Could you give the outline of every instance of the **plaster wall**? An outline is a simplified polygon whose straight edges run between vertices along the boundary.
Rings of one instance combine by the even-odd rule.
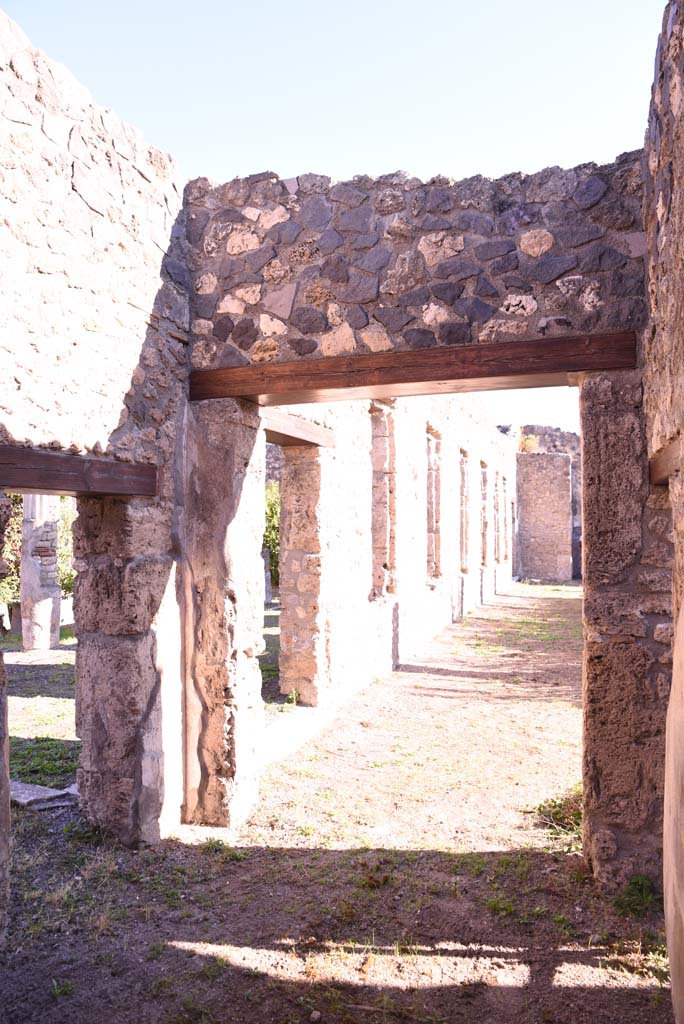
[[[569,455],[561,453],[523,452],[517,454],[518,556],[518,572],[520,576],[551,582],[568,582],[572,577],[572,519],[571,496],[571,460]]]
[[[12,368],[0,379],[0,441],[152,462],[163,468],[161,494],[156,500],[80,500],[75,542],[78,573],[75,597],[76,628],[79,638],[76,674],[77,721],[84,748],[79,780],[83,805],[91,820],[114,830],[125,842],[158,836],[160,806],[180,801],[167,774],[160,738],[166,712],[177,717],[180,698],[180,662],[176,655],[180,625],[176,588],[178,513],[174,479],[177,427],[183,415],[188,317],[185,270],[182,261],[181,196],[172,162],[110,111],[99,107],[64,68],[46,58],[4,14],[0,14],[0,211],[5,228],[0,239],[0,267],[3,283],[0,344],[3,365]]]
[[[503,488],[515,489],[514,444],[483,417],[476,396],[446,398],[397,400],[389,403],[348,402],[308,410],[333,431],[335,446],[325,449],[294,447],[281,450],[281,688],[287,693],[296,690],[302,703],[316,704],[342,699],[347,692],[407,657],[444,625],[475,606],[511,578],[511,516],[504,517]],[[460,558],[460,456],[468,450],[470,510],[465,571]],[[487,560],[482,564],[481,462],[488,467],[490,483],[486,499]],[[439,441],[437,461],[430,466],[428,452],[432,441]],[[501,514],[495,515],[496,486],[501,499]],[[498,527],[501,544],[494,539]]]

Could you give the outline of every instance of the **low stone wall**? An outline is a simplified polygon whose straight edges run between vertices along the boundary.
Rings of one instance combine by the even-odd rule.
[[[631,153],[604,167],[589,163],[567,171],[552,167],[534,175],[512,174],[496,181],[478,177],[455,183],[438,177],[426,183],[398,174],[334,184],[321,175],[305,175],[285,181],[270,173],[215,186],[202,178],[188,185],[185,194],[193,253],[193,366],[206,367],[389,350],[401,350],[642,327],[646,319],[643,271],[645,243],[641,222],[642,169],[640,153]]]
[[[524,577],[551,582],[568,582],[572,577],[571,458],[565,453],[517,453],[518,545],[518,574]]]

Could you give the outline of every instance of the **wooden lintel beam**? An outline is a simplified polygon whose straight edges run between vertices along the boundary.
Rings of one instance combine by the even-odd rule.
[[[158,471],[156,466],[145,463],[128,463],[105,458],[96,458],[43,449],[0,445],[0,490],[28,493],[72,495],[77,497],[98,496],[155,497],[158,491]]]
[[[649,477],[652,485],[667,485],[671,476],[684,467],[684,440],[678,435],[649,459]]]
[[[551,386],[571,383],[576,373],[636,368],[636,333],[623,333],[523,340],[512,342],[340,356],[283,363],[258,364],[233,368],[194,370],[190,375],[190,400],[195,401],[232,397],[247,399],[264,406],[334,401],[354,398],[376,399],[487,390]]]
[[[276,408],[263,409],[261,419],[265,429],[266,440],[273,444],[285,447],[300,446],[334,447],[334,436],[331,429]]]

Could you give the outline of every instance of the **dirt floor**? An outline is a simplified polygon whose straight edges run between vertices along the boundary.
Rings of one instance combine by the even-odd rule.
[[[447,630],[417,659],[359,694],[317,738],[264,774],[261,802],[237,837],[214,837],[193,847],[174,840],[140,852],[126,850],[92,831],[71,811],[16,814],[13,853],[14,900],[8,950],[0,963],[0,1022],[140,1024],[266,1024],[420,1022],[502,1024],[672,1024],[658,899],[643,879],[613,898],[597,894],[578,854],[577,792],[566,798],[580,778],[580,590],[517,585],[494,606]],[[292,721],[308,709],[293,708]]]

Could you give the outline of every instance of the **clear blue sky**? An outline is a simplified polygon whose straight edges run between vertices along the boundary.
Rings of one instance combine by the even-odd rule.
[[[81,0],[8,0],[3,7],[36,45],[67,65],[97,100],[139,127],[148,141],[173,154],[184,177],[204,175],[219,180],[270,169],[286,177],[313,170],[342,180],[358,173],[378,174],[401,169],[424,178],[440,173],[457,179],[478,173],[494,177],[514,170],[533,171],[552,164],[571,166],[591,159],[602,163],[643,144],[655,53],[665,0],[468,0],[421,1],[347,0],[331,6],[308,0],[234,2],[222,0],[181,3],[177,0],[122,0],[107,4]]]

